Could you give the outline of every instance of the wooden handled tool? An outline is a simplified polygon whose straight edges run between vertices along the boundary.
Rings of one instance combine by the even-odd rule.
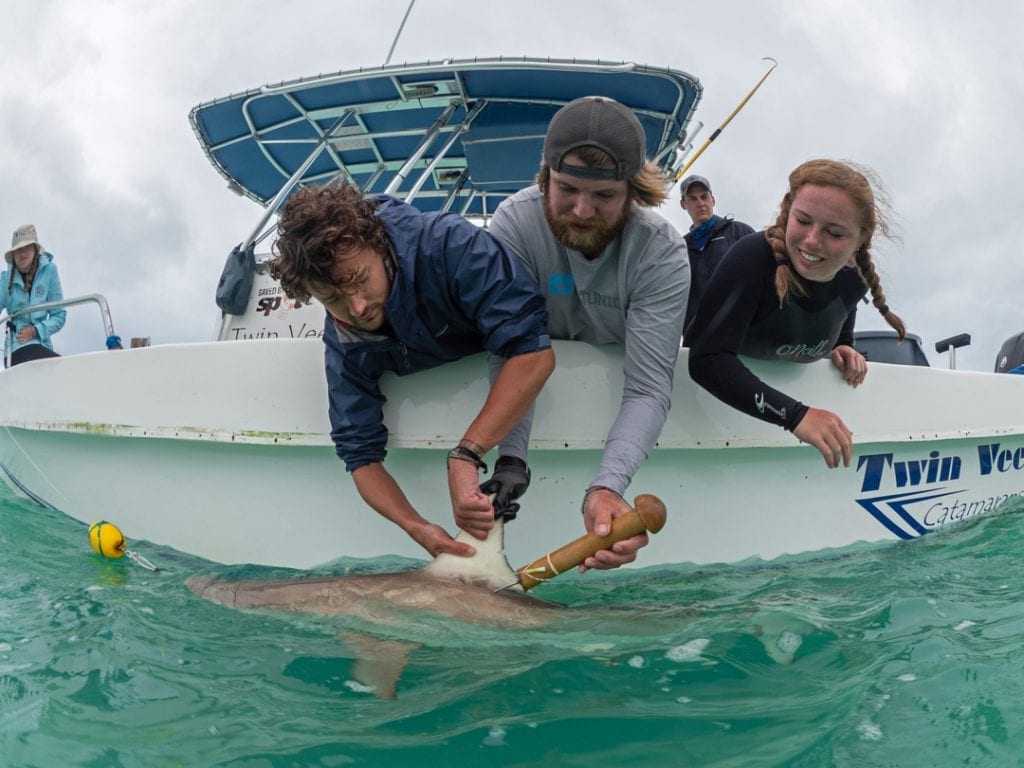
[[[641,494],[635,497],[635,507],[613,520],[610,533],[604,537],[589,533],[519,569],[517,573],[520,586],[526,591],[542,582],[579,565],[588,557],[601,550],[610,548],[613,543],[645,532],[656,533],[662,529],[666,520],[666,507],[658,497],[648,494]]]

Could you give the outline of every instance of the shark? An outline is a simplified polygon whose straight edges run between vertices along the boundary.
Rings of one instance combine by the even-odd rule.
[[[269,580],[222,580],[208,575],[189,578],[185,583],[198,597],[232,608],[252,610],[272,610],[325,615],[344,615],[379,624],[389,624],[396,616],[412,611],[425,611],[443,614],[462,621],[496,623],[509,626],[533,626],[543,621],[535,616],[554,609],[556,605],[524,593],[519,587],[518,578],[502,554],[504,534],[502,522],[496,521],[486,541],[471,540],[477,551],[472,558],[441,554],[425,567],[412,571]],[[455,539],[469,541],[468,535],[461,531]]]
[[[587,556],[643,531],[658,532],[666,521],[666,510],[661,500],[650,494],[640,494],[629,512],[616,518],[607,537],[589,533],[515,571],[504,556],[504,522],[498,518],[483,543],[460,531],[456,539],[471,541],[477,552],[469,558],[441,553],[425,566],[412,571],[264,580],[224,580],[205,574],[186,579],[186,586],[198,597],[230,608],[351,617],[375,625],[389,627],[408,620],[411,615],[426,612],[469,623],[480,623],[503,628],[532,628],[552,623],[566,606],[533,597],[527,590],[582,563]],[[354,676],[382,698],[395,698],[398,678],[416,644],[348,632],[341,638],[357,652]]]

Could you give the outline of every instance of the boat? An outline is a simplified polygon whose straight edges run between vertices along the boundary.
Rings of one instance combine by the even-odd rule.
[[[221,288],[243,288],[241,305],[225,312],[214,340],[114,348],[21,364],[0,374],[0,471],[15,492],[87,524],[100,518],[116,522],[126,535],[214,561],[307,569],[338,561],[389,556],[423,559],[426,555],[399,529],[371,511],[359,497],[329,439],[322,345],[323,309],[291,301],[268,275],[256,248],[266,241],[277,208],[298,185],[349,181],[369,192],[393,193],[426,210],[453,211],[485,223],[502,199],[533,180],[547,122],[559,107],[580,95],[610,95],[638,111],[653,159],[672,177],[692,146],[694,114],[702,92],[698,79],[678,70],[600,61],[493,58],[365,68],[265,86],[197,105],[189,121],[210,161],[234,190],[261,205],[259,223],[229,258]],[[751,368],[768,383],[808,403],[837,412],[855,433],[853,465],[829,471],[816,449],[798,443],[791,434],[732,410],[689,380],[685,348],[677,364],[672,409],[657,446],[636,476],[629,492],[656,494],[668,507],[668,522],[637,559],[638,566],[745,561],[845,547],[857,542],[903,541],[998,509],[1024,491],[1024,418],[1019,377],[873,360],[866,382],[854,391],[825,360],[808,366],[751,360]],[[582,534],[579,508],[622,394],[622,348],[556,340],[557,370],[538,399],[530,455],[533,480],[518,518],[507,528],[506,552],[514,565]],[[488,394],[486,363],[482,354],[408,377],[385,377],[388,465],[420,512],[452,530],[444,459]],[[231,263],[250,265],[251,286],[231,270]],[[108,339],[117,337],[107,316]]]

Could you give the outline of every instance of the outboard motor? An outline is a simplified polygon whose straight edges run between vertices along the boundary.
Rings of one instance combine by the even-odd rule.
[[[996,356],[994,371],[998,373],[1024,373],[1015,369],[1020,368],[1024,363],[1024,330],[1005,340]]]

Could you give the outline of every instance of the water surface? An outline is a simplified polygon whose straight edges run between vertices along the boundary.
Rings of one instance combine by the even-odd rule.
[[[1024,766],[1024,517],[1013,509],[907,544],[866,545],[778,562],[567,575],[536,590],[541,597],[571,606],[547,626],[512,630],[420,614],[387,628],[345,619],[235,611],[194,598],[183,582],[199,572],[244,579],[294,576],[282,569],[220,566],[129,537],[130,546],[163,569],[156,574],[125,561],[102,560],[89,547],[85,526],[0,490],[0,766],[247,766],[582,766]],[[360,635],[415,645],[393,700],[382,699],[354,673]],[[410,568],[410,561],[337,562],[318,574]],[[523,514],[508,534],[529,528]]]

